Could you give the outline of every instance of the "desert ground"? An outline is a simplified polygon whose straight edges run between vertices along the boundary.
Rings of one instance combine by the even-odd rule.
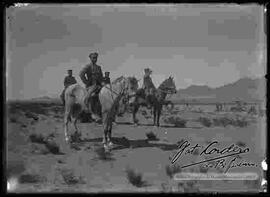
[[[114,146],[110,152],[104,152],[102,143],[103,127],[95,123],[79,122],[78,126],[81,133],[80,139],[73,138],[73,142],[68,144],[64,141],[63,124],[63,106],[59,103],[31,101],[7,102],[7,128],[6,132],[7,142],[6,146],[7,160],[7,176],[10,186],[10,192],[81,192],[86,193],[109,192],[232,192],[261,192],[261,181],[263,172],[260,163],[265,158],[266,136],[266,114],[250,114],[246,112],[216,112],[214,106],[200,106],[189,110],[177,104],[172,111],[163,110],[161,118],[161,124],[159,128],[152,126],[152,117],[150,111],[142,107],[138,113],[139,126],[132,125],[131,113],[125,113],[123,117],[118,117],[112,131]],[[175,172],[212,172],[223,173],[222,168],[203,168],[200,164],[181,169],[181,166],[196,162],[216,156],[215,154],[208,157],[201,157],[197,151],[179,158],[175,163],[171,164],[170,159],[177,151],[180,144],[185,140],[205,146],[215,140],[220,143],[214,147],[227,147],[233,143],[242,148],[249,147],[249,152],[237,157],[238,161],[245,160],[257,165],[250,167],[244,166],[232,169],[228,172],[256,172],[259,177],[255,180],[235,180],[231,181],[221,180],[197,180],[181,181],[172,179]],[[70,126],[72,133],[74,128]]]

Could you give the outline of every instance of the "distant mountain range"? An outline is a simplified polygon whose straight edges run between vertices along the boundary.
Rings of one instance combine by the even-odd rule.
[[[175,102],[184,102],[205,103],[228,102],[242,101],[249,102],[266,102],[266,80],[263,78],[250,79],[252,78],[242,78],[233,83],[224,85],[220,87],[214,88],[209,87],[205,85],[192,85],[184,89],[179,89],[176,94],[168,98]],[[61,99],[47,96],[41,96],[41,97],[30,99],[33,101],[56,102],[60,102]]]
[[[248,102],[265,102],[266,98],[266,79],[262,78],[253,79],[245,77],[233,83],[229,84],[216,88],[212,88],[205,85],[202,86],[198,85],[192,85],[185,89],[179,89],[176,94],[171,97],[171,100],[179,101],[210,102],[233,102],[238,100]]]

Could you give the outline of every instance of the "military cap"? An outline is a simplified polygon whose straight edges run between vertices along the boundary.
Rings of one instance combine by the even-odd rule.
[[[145,73],[152,73],[152,70],[150,68],[146,68],[144,69]]]
[[[98,53],[96,52],[91,52],[89,55],[89,57],[94,56],[98,56]]]

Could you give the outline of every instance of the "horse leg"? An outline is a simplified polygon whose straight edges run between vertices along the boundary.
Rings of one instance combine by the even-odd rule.
[[[137,120],[136,115],[137,111],[138,113],[139,105],[134,105],[133,110],[133,124],[136,125],[138,124],[138,118]]]
[[[156,122],[157,111],[157,107],[155,105],[153,108],[153,126],[155,126]]]
[[[65,141],[68,142],[69,141],[68,130],[68,124],[71,119],[70,118],[70,114],[66,112],[64,116],[64,127]]]
[[[78,128],[77,125],[78,116],[76,116],[72,118],[72,121],[75,129],[75,133],[74,133],[76,137],[76,138],[81,136],[81,133],[80,133]]]
[[[103,122],[102,120],[103,124],[103,131],[104,129],[103,141],[102,142],[104,146],[107,144],[107,140],[108,126],[108,115],[106,114],[104,114],[102,118],[103,118]]]
[[[161,113],[162,108],[163,107],[159,105],[158,109],[157,110],[157,125],[159,128],[160,124],[159,122]]]
[[[109,146],[112,146],[113,145],[112,140],[112,121],[110,121],[109,124],[107,136],[107,142]]]

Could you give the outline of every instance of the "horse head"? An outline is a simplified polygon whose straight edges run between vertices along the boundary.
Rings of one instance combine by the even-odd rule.
[[[169,94],[173,94],[177,93],[176,86],[174,80],[172,76],[168,76],[170,77],[164,80],[158,88],[159,89]]]
[[[127,105],[129,104],[129,105],[135,101],[135,98],[136,92],[138,88],[138,80],[134,77],[124,77],[122,76],[118,78],[112,83],[118,84],[120,88],[120,94],[122,94],[122,96],[119,101],[119,108],[118,113],[120,114],[125,112],[126,110]]]

